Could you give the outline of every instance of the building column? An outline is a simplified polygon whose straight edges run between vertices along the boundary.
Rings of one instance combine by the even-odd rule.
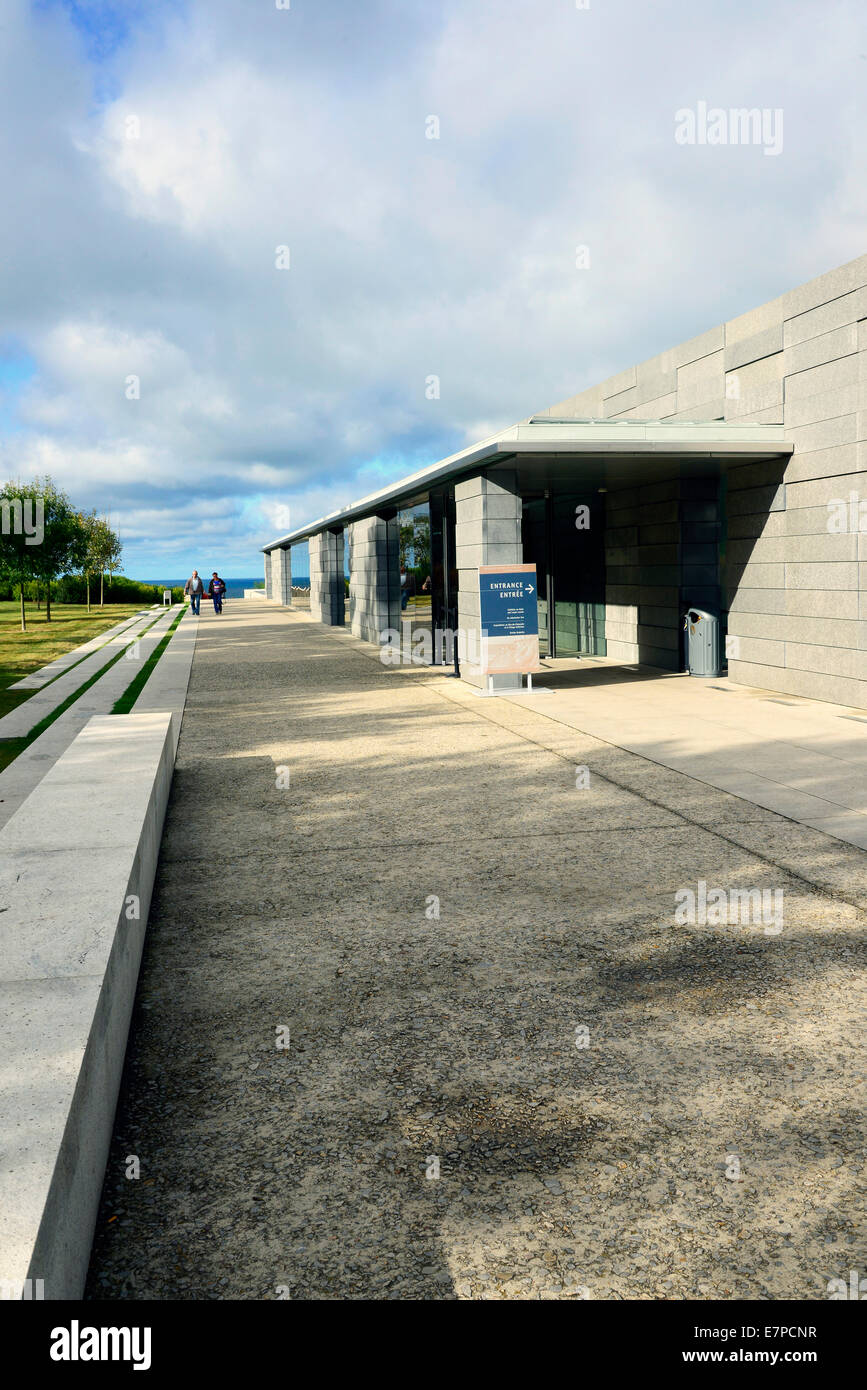
[[[313,620],[326,625],[342,626],[345,622],[344,537],[342,528],[338,531],[324,531],[309,537],[310,577],[310,607]]]
[[[522,506],[516,470],[499,470],[480,474],[455,484],[456,525],[455,530],[456,561],[459,574],[458,609],[459,647],[461,676],[470,683],[482,687],[486,685],[486,678],[477,664],[481,638],[479,587],[479,567],[483,565],[512,565],[523,563],[521,523]],[[520,674],[503,674],[492,677],[494,690],[520,689],[523,683]]]
[[[272,599],[272,557],[271,552],[265,552],[264,558],[265,595],[267,600]]]
[[[371,516],[352,523],[350,551],[350,620],[352,632],[362,640],[380,644],[382,634],[389,628],[400,630],[400,593],[399,540],[396,518]]]
[[[284,606],[291,606],[292,601],[291,578],[291,554],[288,548],[279,548],[272,552],[272,596],[274,601]]]

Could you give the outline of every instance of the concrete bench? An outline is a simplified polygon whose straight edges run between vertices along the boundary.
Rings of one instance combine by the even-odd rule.
[[[82,1297],[110,1140],[174,760],[170,712],[93,717],[0,832],[0,1285],[5,1290],[40,1280],[47,1300]]]

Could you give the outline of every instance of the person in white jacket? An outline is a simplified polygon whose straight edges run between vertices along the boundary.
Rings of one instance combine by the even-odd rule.
[[[190,596],[191,610],[197,616],[200,611],[200,603],[204,588],[203,582],[196,569],[185,583],[184,594]]]

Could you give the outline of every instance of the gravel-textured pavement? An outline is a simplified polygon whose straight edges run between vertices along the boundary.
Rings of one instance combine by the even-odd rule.
[[[867,856],[854,848],[502,700],[485,700],[442,673],[382,668],[370,648],[301,616],[236,601],[201,623],[88,1286],[88,1297],[151,1299],[405,1299],[642,1298],[825,1299],[828,1280],[867,1273],[864,1022]],[[783,929],[677,923],[675,894],[702,880],[711,887],[783,889]]]

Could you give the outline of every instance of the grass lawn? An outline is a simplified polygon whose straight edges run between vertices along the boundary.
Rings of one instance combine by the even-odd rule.
[[[18,600],[0,602],[0,716],[9,712],[35,692],[8,690],[10,685],[142,609],[143,604],[116,604],[91,608],[89,615],[85,605],[52,603],[52,622],[46,622],[44,606],[39,612],[33,605],[27,604],[27,632],[20,632],[20,609]]]

